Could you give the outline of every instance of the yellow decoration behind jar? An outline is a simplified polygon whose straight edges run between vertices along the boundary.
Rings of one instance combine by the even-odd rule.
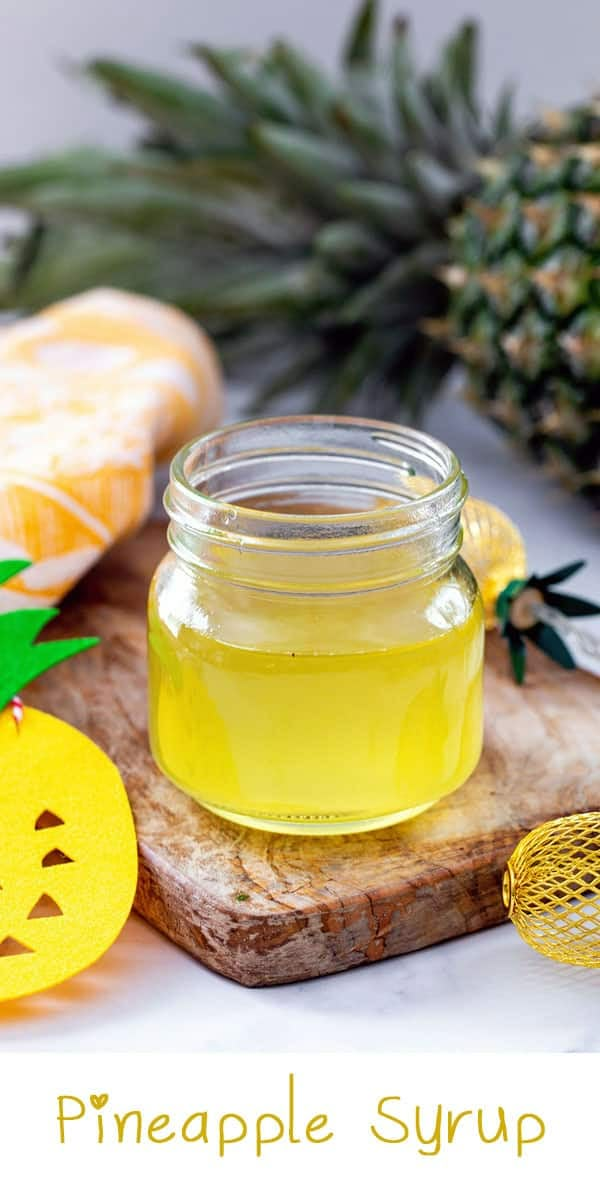
[[[470,497],[465,504],[462,517],[463,535],[462,555],[477,579],[484,603],[486,629],[494,628],[496,624],[495,604],[498,596],[511,580],[525,577],[527,573],[527,561],[525,543],[518,528],[504,512],[486,501]]]

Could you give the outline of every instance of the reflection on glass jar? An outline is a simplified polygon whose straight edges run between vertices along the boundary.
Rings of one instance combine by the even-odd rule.
[[[246,825],[289,833],[347,833],[385,826],[416,815],[459,786],[477,766],[482,740],[483,614],[476,583],[460,556],[460,514],[467,488],[458,460],[445,446],[422,433],[382,422],[330,417],[292,417],[246,423],[206,436],[176,455],[166,496],[171,550],[156,571],[149,598],[150,742],[158,766],[180,787],[216,814]]]

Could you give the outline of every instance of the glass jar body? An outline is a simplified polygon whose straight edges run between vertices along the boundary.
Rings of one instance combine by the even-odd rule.
[[[482,744],[483,613],[477,586],[466,565],[457,557],[439,573],[382,587],[302,592],[255,588],[200,569],[171,552],[157,569],[149,597],[150,735],[153,754],[159,766],[177,785],[216,814],[248,826],[293,833],[347,833],[385,826],[416,815],[461,785],[476,767]]]

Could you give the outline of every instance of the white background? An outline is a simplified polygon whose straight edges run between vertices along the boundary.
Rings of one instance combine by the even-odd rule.
[[[192,1197],[258,1197],[276,1200],[340,1195],[355,1200],[366,1196],[481,1199],[513,1196],[563,1200],[577,1188],[597,1194],[597,1117],[596,1058],[532,1056],[526,1068],[521,1058],[450,1057],[382,1055],[378,1056],[127,1056],[52,1056],[6,1060],[0,1093],[0,1134],[3,1192],[17,1199],[38,1193],[52,1200],[93,1200],[142,1194],[150,1200],[176,1194]],[[285,1118],[289,1071],[296,1076],[296,1136],[312,1116],[325,1111],[335,1138],[322,1145],[283,1141],[266,1148],[259,1161],[250,1138],[218,1155],[218,1121],[225,1112],[238,1112],[247,1120],[250,1134],[258,1113],[270,1111]],[[158,1113],[169,1113],[173,1123],[196,1111],[208,1111],[208,1144],[114,1144],[114,1114],[141,1108],[147,1122]],[[478,1142],[469,1117],[457,1130],[454,1142],[432,1158],[420,1154],[415,1134],[416,1106],[420,1106],[423,1137],[432,1129],[438,1103],[446,1125],[447,1111],[483,1110],[484,1131],[493,1132],[501,1105],[506,1111],[510,1141],[485,1146]],[[372,1123],[387,1137],[402,1131],[376,1118],[379,1099],[392,1095],[401,1097],[393,1109],[409,1126],[408,1140],[396,1145],[379,1143],[370,1133]],[[530,1111],[541,1116],[547,1126],[544,1138],[517,1157],[514,1136],[517,1118]],[[83,1119],[67,1127],[65,1145],[58,1144],[57,1097],[60,1093],[80,1097],[88,1106]],[[104,1143],[98,1145],[96,1117],[88,1096],[109,1093],[103,1115]],[[524,1122],[526,1132],[540,1131],[536,1122]],[[80,1111],[73,1103],[65,1111]]]
[[[0,0],[0,162],[69,143],[91,140],[124,146],[136,125],[124,112],[110,107],[93,87],[73,78],[65,69],[95,55],[113,54],[181,71],[191,78],[199,78],[199,68],[186,58],[186,48],[192,41],[261,46],[279,32],[293,39],[323,62],[332,63],[356,0]],[[412,16],[416,43],[424,58],[429,58],[436,44],[466,15],[480,18],[483,30],[483,76],[487,98],[493,96],[504,79],[518,80],[520,103],[527,112],[540,104],[571,102],[600,87],[600,7],[596,0],[575,0],[571,3],[543,0],[381,0],[386,22],[399,10]]]

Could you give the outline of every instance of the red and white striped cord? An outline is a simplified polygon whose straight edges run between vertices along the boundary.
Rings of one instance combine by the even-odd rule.
[[[24,713],[24,708],[22,700],[18,696],[14,696],[11,702],[12,713],[15,724],[18,730],[22,724]]]

